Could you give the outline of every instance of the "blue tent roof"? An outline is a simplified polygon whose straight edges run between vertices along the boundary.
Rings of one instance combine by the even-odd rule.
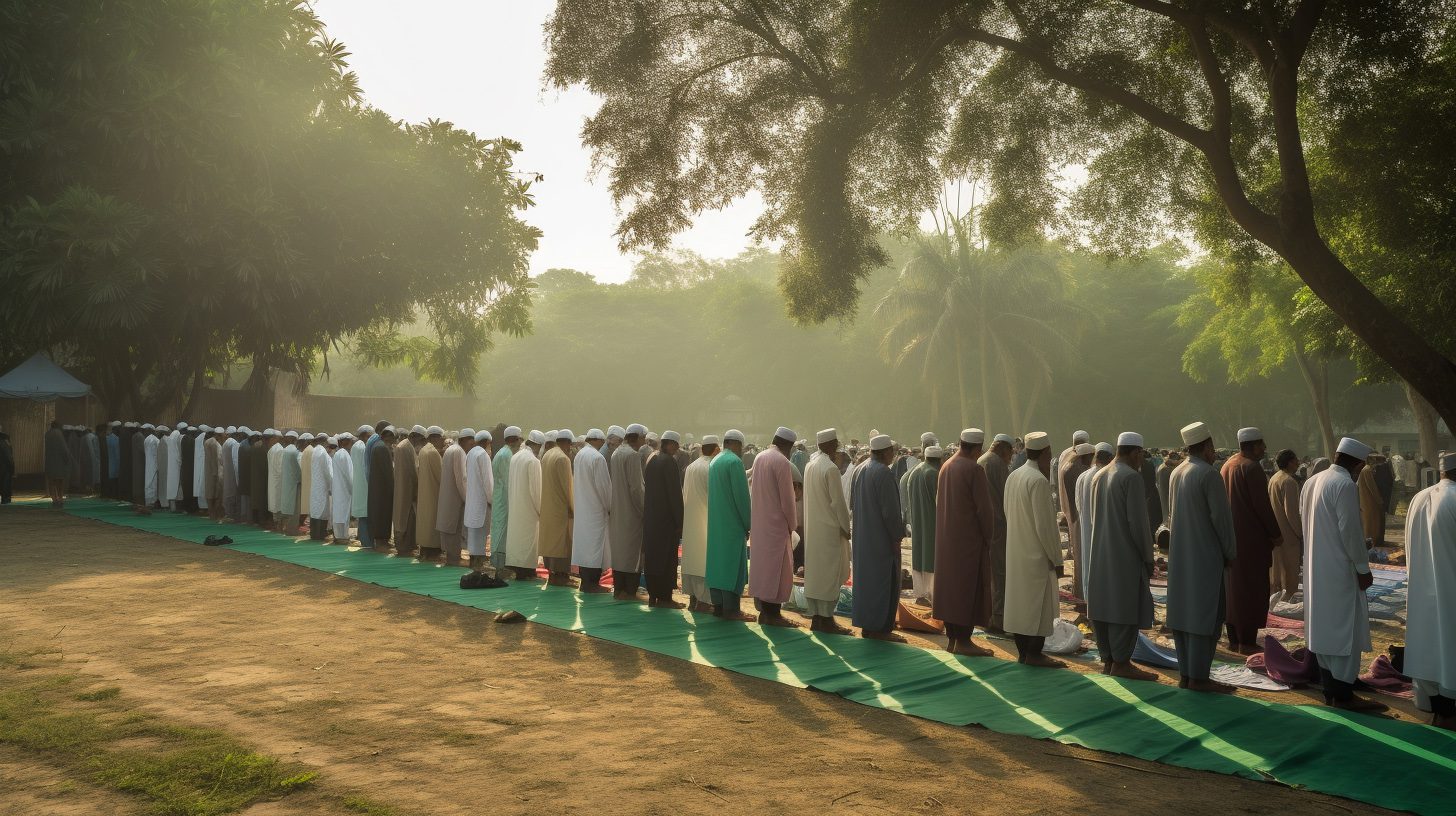
[[[43,402],[64,398],[84,397],[91,393],[91,389],[54,363],[42,353],[37,353],[23,363],[0,377],[0,397],[28,399]]]

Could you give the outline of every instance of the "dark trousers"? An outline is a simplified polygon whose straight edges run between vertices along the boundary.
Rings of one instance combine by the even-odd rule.
[[[1434,715],[1445,718],[1456,717],[1456,698],[1448,697],[1440,695],[1435,695],[1428,698]]]
[[[1172,634],[1177,654],[1180,675],[1195,680],[1208,680],[1217,642],[1217,635],[1209,636],[1194,634],[1173,630]]]
[[[741,596],[728,591],[710,588],[711,601],[714,607],[714,614],[723,615],[721,614],[735,615],[741,613]]]
[[[1117,624],[1093,620],[1092,624],[1103,662],[1125,663],[1129,661],[1137,641],[1137,627],[1132,625]]]
[[[1330,671],[1321,666],[1320,673],[1324,694],[1327,702],[1346,702],[1352,700],[1354,696],[1354,685],[1334,678]]]
[[[755,599],[756,608],[763,614],[768,617],[781,616],[781,611],[782,605],[778,603],[771,603],[762,601]]]
[[[596,568],[578,567],[578,571],[582,588],[592,587],[600,585],[600,580],[603,572],[602,568]]]
[[[1024,660],[1030,657],[1034,657],[1041,654],[1045,643],[1046,637],[1015,634],[1013,636],[1018,650],[1019,658]]]
[[[318,519],[310,517],[310,539],[318,541],[325,540],[328,528],[328,520],[324,519]]]
[[[645,575],[646,588],[651,601],[671,601],[673,597],[673,592],[676,586],[676,574],[654,574],[650,572]]]
[[[618,593],[635,594],[641,583],[641,573],[635,572],[622,572],[614,570],[613,574],[614,580],[614,592]]]
[[[950,640],[968,640],[972,637],[974,630],[974,626],[968,625],[955,624],[947,622],[945,625],[945,633]]]

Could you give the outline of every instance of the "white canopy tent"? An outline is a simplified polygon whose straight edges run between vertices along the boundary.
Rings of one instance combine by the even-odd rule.
[[[75,398],[86,397],[91,394],[91,388],[77,379],[54,363],[42,353],[38,353],[0,377],[0,398],[28,399],[39,402],[48,402],[61,398]]]
[[[86,402],[81,415],[89,418],[91,388],[74,377],[41,353],[38,353],[0,377],[0,425],[10,437],[14,455],[17,475],[36,474],[43,471],[43,437],[49,422],[55,417],[57,400],[84,398]]]

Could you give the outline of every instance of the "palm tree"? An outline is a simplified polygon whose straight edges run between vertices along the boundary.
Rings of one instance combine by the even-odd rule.
[[[914,364],[931,393],[933,415],[937,413],[941,385],[953,371],[962,422],[973,416],[973,407],[980,407],[980,421],[988,428],[995,427],[997,403],[1008,404],[1007,422],[1022,433],[1030,422],[1039,396],[1050,384],[1053,364],[1075,354],[1066,327],[1076,314],[1064,298],[1062,278],[1054,253],[1045,245],[1012,249],[990,248],[976,238],[974,208],[963,215],[945,217],[937,231],[919,236],[916,253],[900,272],[898,285],[882,298],[873,313],[886,324],[879,347],[883,359],[897,367]],[[971,399],[972,382],[979,388],[979,400]]]

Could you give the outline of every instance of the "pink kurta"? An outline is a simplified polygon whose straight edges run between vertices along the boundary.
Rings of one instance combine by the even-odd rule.
[[[792,535],[797,523],[796,502],[793,487],[792,465],[777,448],[772,447],[755,457],[750,488],[751,504],[749,595],[765,603],[783,603],[790,598],[793,578]]]

